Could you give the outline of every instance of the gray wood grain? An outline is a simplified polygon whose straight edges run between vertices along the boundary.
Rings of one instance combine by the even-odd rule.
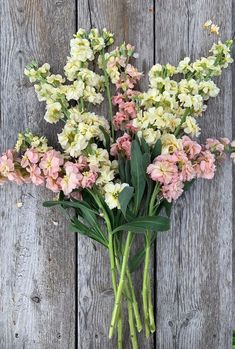
[[[51,197],[48,191],[30,186],[19,187],[10,184],[0,188],[1,231],[0,236],[0,349],[7,349],[30,348],[37,349],[70,349],[74,347],[75,315],[74,317],[75,285],[74,278],[75,274],[74,261],[75,242],[74,236],[67,232],[67,225],[64,219],[60,218],[60,213],[56,210],[51,211],[42,208],[42,202]],[[41,63],[48,61],[52,63],[52,68],[56,71],[63,66],[66,57],[68,46],[68,39],[75,30],[75,4],[73,0],[61,1],[21,1],[7,0],[1,2],[1,124],[0,147],[1,151],[14,145],[18,131],[23,130],[27,125],[35,132],[47,134],[51,140],[55,139],[49,130],[48,126],[43,120],[44,106],[38,102],[32,86],[23,75],[24,66],[35,57]],[[22,202],[22,208],[17,208],[16,202]]]
[[[235,183],[233,179],[233,261],[232,259],[233,263],[232,262],[233,268],[232,267],[233,275],[232,273],[233,283],[233,299],[232,308],[233,320],[232,325],[233,323],[233,330],[235,330],[235,228],[234,230],[235,224],[235,212],[234,207],[235,187]],[[234,81],[235,73],[235,67],[233,63],[232,70],[232,74],[233,78],[232,85],[232,97],[233,105],[232,109],[233,113],[233,121],[232,119],[233,125],[233,137],[231,138],[235,139],[235,79]],[[235,29],[235,0],[233,0],[232,3],[232,29],[233,37],[234,39]],[[235,178],[235,166],[233,166],[233,178]],[[235,57],[235,47],[233,47],[233,57]]]
[[[227,162],[222,168],[218,169],[215,181],[198,181],[186,195],[175,204],[171,231],[160,235],[157,242],[157,323],[158,327],[157,340],[157,347],[162,349],[169,348],[191,349],[231,348],[232,289],[232,178],[231,163]],[[208,53],[213,37],[209,37],[201,28],[202,24],[208,19],[213,19],[221,28],[222,39],[232,36],[231,18],[232,2],[228,0],[201,1],[170,0],[156,2],[156,61],[176,64],[183,57],[188,55],[195,58]],[[209,102],[207,111],[201,120],[202,131],[202,140],[207,136],[219,136],[226,135],[231,137],[231,102],[232,98],[231,71],[226,71],[218,81],[221,92],[218,98]]]
[[[79,237],[78,248],[78,324],[79,328],[78,335],[78,348],[84,349],[89,348],[95,348],[100,349],[107,348],[116,348],[116,337],[111,342],[107,338],[113,304],[114,300],[113,297],[111,279],[109,271],[109,263],[107,251],[97,245],[95,249],[91,242]],[[78,7],[78,27],[84,27],[88,30],[91,26],[101,28],[105,27],[115,33],[116,41],[116,46],[124,40],[136,46],[136,51],[140,53],[140,57],[137,61],[138,67],[141,71],[146,71],[153,63],[153,0],[144,1],[140,0],[132,1],[85,0],[81,1],[77,1]],[[153,337],[147,342],[143,333],[139,337],[140,348],[153,348]],[[127,349],[131,348],[129,340],[128,318],[125,318],[126,325],[124,331],[124,348]],[[139,300],[141,301],[141,283],[142,277],[137,276],[135,280]],[[105,115],[107,115],[107,108],[104,106],[101,111]],[[143,82],[146,86],[146,77]]]

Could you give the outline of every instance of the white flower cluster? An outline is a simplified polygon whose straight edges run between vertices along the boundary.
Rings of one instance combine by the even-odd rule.
[[[18,134],[18,138],[16,143],[15,148],[17,152],[23,151],[30,147],[33,148],[37,149],[40,152],[45,152],[51,148],[51,147],[48,146],[48,142],[47,138],[43,136],[39,137],[40,136],[35,135],[27,129],[26,130],[24,133],[20,133]]]
[[[109,123],[105,118],[90,112],[81,112],[78,107],[70,108],[70,115],[66,122],[64,127],[62,131],[58,136],[59,142],[63,149],[71,156],[76,158],[87,148],[89,144],[93,143],[94,138],[104,142],[104,137],[103,133],[100,128],[101,125],[107,132],[109,129]]]
[[[108,183],[112,181],[114,178],[118,168],[118,164],[116,160],[110,161],[109,158],[109,154],[107,150],[102,148],[99,148],[96,143],[92,143],[87,149],[86,152],[86,156],[88,160],[91,169],[95,171],[97,173],[99,173],[99,176],[97,180],[96,179],[96,184],[99,186],[100,190]]]
[[[197,123],[196,118],[201,115],[206,110],[206,106],[205,102],[211,97],[215,97],[219,94],[219,89],[211,79],[213,77],[221,74],[222,68],[226,68],[232,61],[230,53],[232,42],[228,41],[223,44],[219,40],[219,44],[214,44],[210,50],[213,54],[207,58],[202,58],[190,64],[190,59],[186,58],[178,64],[178,68],[169,64],[163,65],[157,64],[152,67],[149,73],[150,87],[148,91],[140,95],[139,108],[136,119],[133,120],[133,126],[137,128],[139,137],[143,137],[149,145],[154,145],[158,139],[168,134],[178,132],[183,129],[185,133],[193,137],[200,135],[200,129]],[[183,74],[184,78],[178,82],[171,78],[177,74]]]
[[[39,68],[36,62],[32,62],[25,70],[25,74],[31,82],[36,82],[35,88],[39,101],[46,101],[46,113],[44,117],[47,122],[52,123],[56,123],[61,119],[68,118],[70,113],[70,101],[75,101],[80,104],[83,110],[84,103],[99,104],[103,101],[102,93],[104,89],[104,77],[97,74],[88,68],[89,62],[93,60],[96,54],[109,45],[113,43],[113,34],[104,29],[100,32],[96,29],[92,29],[88,34],[84,29],[80,29],[70,42],[70,57],[67,58],[67,63],[64,68],[65,74],[70,83],[66,84],[64,78],[60,75],[51,74],[49,65],[47,62]]]

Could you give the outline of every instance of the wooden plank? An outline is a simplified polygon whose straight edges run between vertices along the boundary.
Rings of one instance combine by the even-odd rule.
[[[178,201],[174,208],[172,224],[172,230],[168,233],[161,234],[157,242],[157,348],[178,348],[182,349],[195,348],[209,349],[214,348],[222,349],[231,347],[232,265],[232,230],[231,226],[232,214],[232,180],[231,163],[227,162],[216,174],[216,179],[211,182],[205,181],[198,181],[184,197]],[[216,0],[204,1],[171,0],[156,2],[156,61],[161,63],[168,62],[176,65],[179,60],[188,55],[194,58],[207,54],[212,42],[215,37],[209,37],[201,28],[203,23],[210,18],[220,25],[223,39],[231,37],[231,0],[220,1]],[[207,112],[201,120],[202,130],[202,140],[207,136],[231,136],[231,102],[232,98],[231,73],[229,69],[218,81],[221,92],[218,98],[209,102]]]
[[[30,186],[20,187],[13,185],[7,185],[0,189],[1,204],[0,273],[1,286],[0,291],[0,348],[5,349],[14,348],[55,349],[74,348],[75,318],[74,314],[75,288],[74,278],[75,274],[74,258],[75,242],[74,236],[67,232],[67,224],[57,210],[50,211],[42,208],[42,202],[50,197],[48,191]],[[68,49],[68,42],[69,38],[75,30],[75,4],[74,0],[60,1],[22,1],[6,0],[1,3],[1,136],[0,151],[14,145],[18,132],[29,126],[33,131],[48,135],[52,141],[51,129],[42,118],[46,107],[38,102],[32,86],[23,75],[24,66],[35,57],[41,64],[48,60],[56,72],[63,67]],[[23,202],[22,208],[17,208],[16,202]]]
[[[101,246],[95,246],[83,238],[79,238],[78,247],[78,348],[84,349],[91,348],[116,348],[116,339],[108,341],[108,332],[113,304],[113,297],[107,252]],[[134,1],[135,2],[122,0],[118,1],[99,0],[81,1],[77,1],[78,9],[78,27],[84,27],[88,30],[91,26],[101,28],[105,27],[115,33],[116,41],[116,45],[120,43],[124,40],[136,46],[136,51],[140,53],[138,64],[139,69],[146,71],[153,63],[153,0],[144,1],[138,0]],[[153,337],[147,343],[143,335],[139,336],[140,348],[153,348]],[[131,347],[129,342],[128,323],[124,331],[124,348],[127,349]],[[137,278],[135,285],[138,289],[139,299],[141,299],[141,278]],[[104,106],[102,112],[107,115],[107,110]],[[124,321],[128,322],[127,317]]]
[[[233,318],[232,329],[235,330],[235,227],[235,203],[233,199],[233,260],[232,259],[233,263],[232,262],[233,268],[233,272],[232,276],[233,280],[233,303],[232,310]],[[233,81],[232,86],[232,98],[233,104],[232,108],[233,114],[233,135],[232,139],[235,139],[235,102],[234,98],[235,94],[235,83],[234,79],[235,73],[235,66],[233,63],[232,70]],[[232,0],[232,29],[233,37],[234,39],[235,27],[235,0]],[[233,180],[233,198],[235,197],[235,183]],[[233,178],[235,178],[235,166],[233,166]],[[233,47],[233,58],[235,55],[235,47]]]

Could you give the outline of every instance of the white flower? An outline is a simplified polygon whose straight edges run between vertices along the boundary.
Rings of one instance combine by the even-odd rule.
[[[77,100],[81,97],[83,96],[84,89],[84,85],[83,81],[79,80],[77,80],[71,85],[67,86],[66,97],[68,101],[71,100]]]
[[[55,123],[62,119],[64,115],[61,110],[62,108],[60,103],[59,102],[55,102],[53,103],[47,104],[46,109],[47,109],[46,113],[44,117],[47,122],[51,123]]]
[[[91,60],[90,61],[94,59],[94,55],[89,42],[87,39],[79,38],[81,37],[76,37],[70,41],[71,51],[71,56],[76,58],[79,61],[86,62],[87,60]]]
[[[194,136],[198,137],[200,133],[200,129],[196,122],[195,118],[191,117],[192,116],[187,116],[186,120],[183,124],[182,127],[184,128],[184,132],[187,134],[191,134],[189,135]]]
[[[181,139],[177,139],[173,134],[166,133],[161,136],[162,148],[162,154],[171,154],[176,150],[182,150],[182,141]]]
[[[129,185],[126,183],[117,183],[109,182],[104,186],[105,196],[105,201],[111,210],[112,209],[116,208],[120,209],[120,204],[118,200],[119,195],[124,188]]]

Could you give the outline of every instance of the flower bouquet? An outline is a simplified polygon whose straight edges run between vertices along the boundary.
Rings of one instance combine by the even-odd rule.
[[[127,308],[131,340],[133,348],[138,348],[137,332],[145,330],[146,338],[155,331],[155,316],[152,303],[150,271],[150,260],[151,250],[158,233],[169,229],[172,204],[199,178],[210,179],[214,177],[217,162],[222,162],[228,152],[234,158],[235,144],[224,137],[218,140],[210,138],[204,144],[200,144],[194,139],[200,135],[199,119],[207,107],[207,100],[218,95],[219,89],[211,79],[219,75],[232,61],[230,54],[232,41],[218,42],[213,45],[207,58],[201,58],[192,63],[187,56],[177,66],[156,64],[149,71],[149,88],[143,93],[137,87],[142,75],[132,64],[136,56],[134,47],[125,43],[111,51],[106,49],[114,42],[113,35],[105,29],[101,30],[93,29],[87,32],[81,28],[70,42],[71,50],[64,69],[65,78],[60,75],[51,73],[49,64],[38,65],[34,60],[25,70],[25,74],[34,85],[39,100],[46,103],[45,119],[49,124],[61,124],[61,131],[58,135],[58,149],[52,148],[45,137],[36,135],[27,130],[19,135],[14,149],[7,150],[0,158],[0,184],[10,180],[18,184],[29,183],[44,185],[50,190],[58,194],[55,200],[43,203],[47,207],[59,205],[68,218],[70,230],[81,234],[103,245],[107,250],[109,255],[112,283],[115,301],[110,323],[109,338],[118,330],[118,348],[122,349],[123,303]],[[143,263],[144,267],[142,285],[142,303],[138,304],[135,290],[132,280],[132,273]],[[97,115],[94,111],[94,106],[103,102],[105,94],[109,110],[109,117]],[[137,234],[143,236],[141,248],[133,253],[133,244]]]

